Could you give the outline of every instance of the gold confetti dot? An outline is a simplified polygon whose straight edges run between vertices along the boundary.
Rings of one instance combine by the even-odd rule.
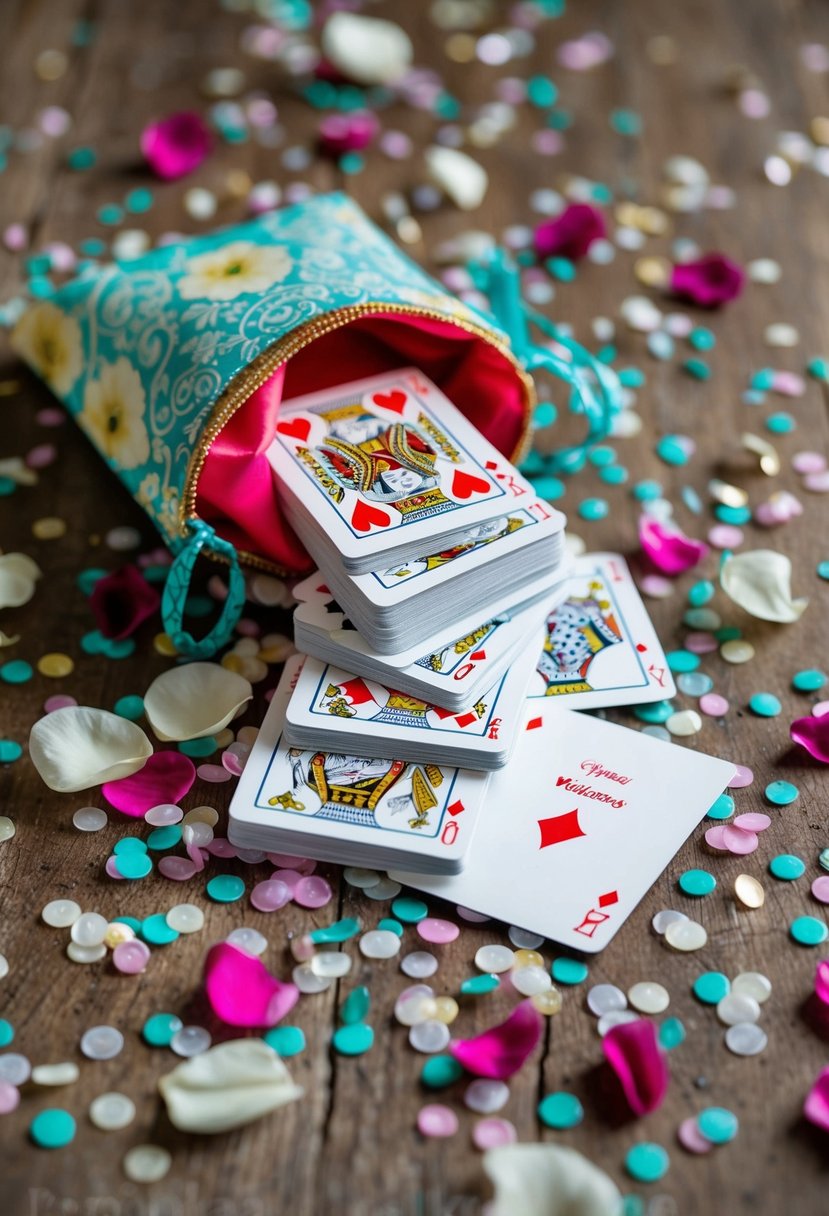
[[[560,991],[553,986],[549,989],[535,994],[531,997],[532,1004],[538,1012],[545,1016],[552,1016],[559,1013],[562,1007],[562,997]]]
[[[817,116],[810,122],[810,134],[813,141],[817,144],[823,146],[829,145],[829,118],[822,116]]]
[[[654,287],[662,287],[668,285],[670,274],[670,264],[667,259],[656,257],[644,257],[637,259],[635,265],[635,274],[638,281],[645,286]]]
[[[68,58],[62,51],[54,49],[48,49],[41,52],[35,60],[35,72],[40,79],[46,81],[53,81],[59,79],[65,72],[68,65]]]
[[[745,506],[748,501],[747,491],[714,478],[709,484],[709,491],[714,499],[721,504],[737,508]]]
[[[737,901],[747,909],[757,909],[763,906],[765,899],[765,891],[759,881],[753,876],[744,873],[737,876],[734,883],[734,891]]]
[[[221,660],[221,665],[225,668],[237,674],[242,674],[246,660],[242,657],[231,652],[224,655]]]
[[[470,34],[460,32],[450,35],[445,44],[445,53],[452,62],[459,63],[468,63],[474,61],[476,49],[476,39]]]
[[[12,379],[0,381],[0,397],[12,396],[19,392],[21,385],[20,381]]]
[[[153,640],[153,645],[156,653],[168,657],[174,657],[178,653],[176,648],[169,636],[165,633],[158,633]]]
[[[67,528],[66,521],[57,517],[44,517],[33,522],[32,527],[32,532],[35,537],[42,540],[58,539],[65,535]]]
[[[448,1025],[452,1023],[458,1015],[459,1011],[459,1006],[457,1001],[452,996],[440,996],[435,999],[435,1011],[434,1016],[436,1020]]]
[[[37,668],[41,675],[51,678],[62,678],[71,674],[74,669],[74,661],[66,654],[58,652],[51,652],[41,656],[37,663]]]
[[[651,62],[658,66],[669,66],[675,63],[678,57],[678,49],[675,41],[670,35],[655,35],[648,40],[646,46],[646,52]]]
[[[515,951],[514,964],[515,969],[530,966],[544,966],[544,960],[541,954],[536,951],[522,948]]]

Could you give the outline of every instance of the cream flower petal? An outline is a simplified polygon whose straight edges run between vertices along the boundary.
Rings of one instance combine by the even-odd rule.
[[[20,635],[8,635],[2,630],[0,630],[0,648],[16,644],[20,639]]]
[[[246,1038],[223,1042],[185,1061],[159,1079],[158,1086],[166,1105],[169,1118],[174,1126],[183,1131],[212,1134],[244,1125],[301,1096],[304,1091],[295,1084],[279,1055],[261,1039]]]
[[[60,709],[46,715],[33,725],[29,740],[30,756],[37,771],[48,787],[59,792],[75,792],[131,775],[142,768],[153,751],[152,744],[142,729],[128,720],[108,711],[90,707],[73,706]]]
[[[158,738],[163,741],[180,741],[212,735],[227,725],[241,708],[252,696],[252,686],[245,678],[217,664],[201,662],[196,662],[170,669],[155,679],[148,688],[144,698],[145,713]]]
[[[29,601],[34,593],[34,585],[36,580],[41,577],[42,572],[34,561],[26,555],[21,553],[0,554],[0,608],[21,606]]]
[[[488,1209],[492,1216],[622,1216],[622,1197],[614,1182],[580,1153],[572,1149],[550,1144],[516,1143],[489,1150],[484,1155],[483,1166],[495,1189],[495,1199]]]
[[[733,555],[725,560],[720,571],[720,583],[727,595],[750,614],[760,619],[781,623],[790,623],[799,619],[808,604],[808,599],[793,599],[791,592],[791,562],[786,555],[769,550],[755,550]]]

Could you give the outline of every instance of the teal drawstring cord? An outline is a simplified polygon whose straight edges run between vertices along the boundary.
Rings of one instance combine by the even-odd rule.
[[[164,627],[177,651],[181,654],[194,659],[210,658],[229,641],[245,603],[245,582],[234,546],[218,537],[212,528],[201,520],[194,520],[189,523],[193,535],[173,561],[166,581],[162,598],[161,611]],[[197,640],[184,628],[183,619],[195,562],[205,546],[212,552],[226,559],[229,566],[228,591],[219,619],[204,638]]]
[[[508,336],[513,352],[529,373],[541,368],[570,386],[569,406],[572,412],[584,414],[587,424],[587,435],[580,444],[562,448],[542,458],[550,472],[573,471],[581,467],[586,452],[610,433],[613,417],[621,408],[621,385],[615,372],[597,359],[584,347],[559,331],[554,323],[529,308],[521,297],[519,270],[504,249],[496,246],[487,263],[472,264],[469,269],[476,285],[489,298],[492,317]],[[530,335],[530,325],[569,353],[569,360],[534,341]]]

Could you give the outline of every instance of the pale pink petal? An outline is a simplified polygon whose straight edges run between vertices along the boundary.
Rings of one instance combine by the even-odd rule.
[[[653,565],[662,573],[673,576],[678,575],[692,568],[710,551],[708,545],[704,542],[688,537],[676,528],[668,528],[657,520],[644,515],[639,522],[639,537],[642,550]]]
[[[271,1027],[284,1017],[297,1002],[300,992],[294,984],[282,982],[270,974],[259,958],[223,941],[210,949],[205,960],[204,979],[205,989],[212,1008],[219,1018],[230,1025],[244,1027]]]
[[[140,771],[119,780],[109,781],[102,787],[104,796],[113,807],[132,817],[142,817],[150,808],[163,804],[178,804],[189,791],[195,779],[195,767],[188,757],[176,751],[159,751],[150,756]]]
[[[829,1132],[829,1067],[825,1067],[818,1076],[809,1093],[804,1104],[804,1116],[812,1123],[825,1131]]]
[[[791,738],[802,747],[815,759],[824,764],[829,764],[829,714],[818,717],[810,716],[797,719],[791,724],[790,731]]]
[[[450,1053],[471,1073],[477,1076],[504,1080],[519,1070],[536,1046],[541,1036],[543,1019],[530,1000],[525,1000],[518,1005],[504,1022],[470,1039],[453,1042],[450,1046]]]
[[[604,1053],[620,1082],[626,1099],[633,1113],[640,1117],[658,1108],[666,1095],[669,1081],[669,1073],[664,1054],[659,1046],[657,1032],[653,1023],[645,1018],[612,1027],[602,1039]]]

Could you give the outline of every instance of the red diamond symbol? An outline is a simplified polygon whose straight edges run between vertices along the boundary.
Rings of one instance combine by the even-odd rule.
[[[456,717],[456,721],[459,727],[464,728],[477,720],[477,715],[473,712],[467,712],[466,714]]]
[[[485,463],[485,468],[489,470],[497,468],[497,462],[490,460]]]
[[[540,849],[586,835],[578,821],[578,808],[565,814],[538,821],[541,834]]]
[[[636,645],[636,650],[641,653],[645,652],[647,650],[647,646],[641,642]]]
[[[447,808],[448,813],[453,816],[456,816],[464,811],[465,807],[461,800],[457,800]]]
[[[479,650],[470,654],[470,659],[476,661],[482,660],[486,659],[486,654],[485,650]]]
[[[528,722],[526,728],[527,730],[531,730],[539,728],[543,725],[543,719],[540,717],[535,717]]]
[[[619,897],[617,891],[613,890],[604,894],[599,897],[598,902],[600,908],[611,906],[617,902]]]

